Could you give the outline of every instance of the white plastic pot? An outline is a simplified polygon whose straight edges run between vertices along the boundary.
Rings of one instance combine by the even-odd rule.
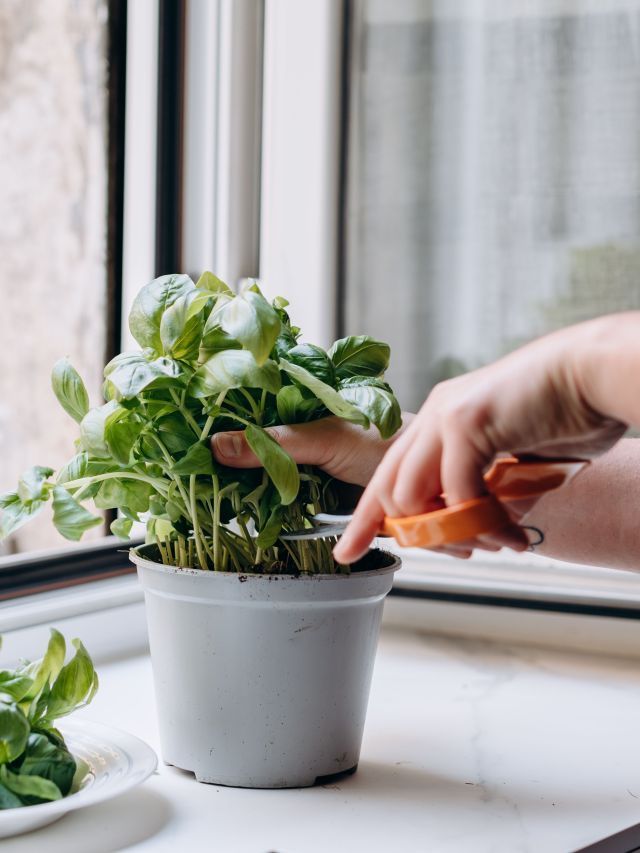
[[[344,575],[289,576],[224,573],[167,567],[148,558],[154,554],[152,545],[131,551],[144,589],[163,758],[166,763],[194,772],[198,781],[244,787],[269,788],[312,786],[321,777],[357,769],[383,604],[400,561],[393,555],[374,550],[368,557],[383,567]]]

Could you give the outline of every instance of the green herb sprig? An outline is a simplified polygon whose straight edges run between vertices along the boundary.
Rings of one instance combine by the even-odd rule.
[[[72,640],[76,652],[66,664],[66,645],[63,637],[56,629],[51,629],[50,639],[44,656],[38,661],[25,663],[16,669],[0,671],[0,810],[36,804],[59,799],[69,794],[78,767],[61,734],[53,725],[57,720],[90,703],[98,687],[98,678],[89,655],[79,639]]]

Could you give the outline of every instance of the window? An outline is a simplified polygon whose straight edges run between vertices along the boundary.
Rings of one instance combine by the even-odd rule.
[[[543,0],[525,4],[494,3],[357,0],[352,4],[346,219],[345,329],[365,329],[391,341],[394,358],[392,381],[406,407],[417,408],[435,382],[491,361],[528,340],[554,328],[613,311],[640,308],[640,62],[638,58],[640,3],[613,0],[585,3]]]
[[[12,489],[20,473],[36,461],[58,469],[70,456],[78,428],[60,408],[50,389],[50,369],[59,356],[68,355],[85,379],[94,406],[100,402],[104,361],[132,344],[125,322],[136,291],[153,277],[178,270],[215,269],[231,282],[258,275],[263,18],[263,0],[135,0],[92,0],[79,10],[77,3],[37,1],[24,9],[15,3],[0,13],[0,39],[7,62],[0,66],[1,192],[0,253],[7,302],[0,321],[5,357],[12,361],[3,374],[0,434],[4,453],[0,462],[0,491]],[[99,528],[93,542],[72,546],[54,531],[45,510],[42,518],[12,535],[0,553],[0,599],[129,570],[121,545]]]
[[[528,4],[395,0],[348,0],[341,4],[308,3],[303,13],[295,3],[266,3],[262,207],[261,277],[307,312],[303,325],[311,340],[324,344],[338,334],[368,332],[390,342],[393,355],[390,379],[405,409],[417,409],[436,381],[482,365],[547,330],[612,311],[639,308],[640,180],[638,149],[640,73],[637,46],[640,18],[639,0],[607,0],[578,4],[562,0],[534,0]],[[640,597],[628,572],[558,563],[535,555],[478,554],[471,564],[424,552],[407,552],[397,583],[403,594],[488,605],[498,603],[575,613],[637,614]]]
[[[66,0],[56,3],[4,4],[0,13],[0,92],[0,266],[2,273],[3,310],[0,314],[0,336],[3,346],[2,401],[0,412],[0,489],[13,488],[21,472],[35,463],[56,467],[66,461],[75,432],[74,424],[56,402],[50,387],[50,369],[57,359],[67,354],[81,372],[94,399],[99,399],[105,354],[110,350],[108,259],[108,91],[109,7],[106,0],[93,0],[80,4]],[[45,516],[11,538],[4,547],[16,552],[61,545],[61,539]]]
[[[38,1],[30,14],[16,6],[0,13],[0,38],[11,47],[11,61],[0,67],[1,184],[0,253],[8,304],[0,322],[12,361],[0,410],[2,489],[36,458],[55,467],[65,459],[76,430],[48,393],[48,372],[57,355],[70,354],[99,398],[103,357],[130,343],[123,319],[140,284],[178,267],[194,274],[209,266],[230,282],[259,276],[267,293],[287,296],[309,340],[325,345],[338,334],[367,332],[389,341],[393,352],[392,382],[405,408],[416,408],[439,379],[479,366],[544,331],[602,313],[640,306],[640,158],[637,144],[640,128],[640,0],[531,0],[522,11],[508,2],[391,0],[138,0],[94,0],[84,5]],[[471,567],[422,553],[408,556],[402,584],[440,594],[515,595],[553,603],[602,600],[635,608],[640,599],[617,572],[537,564],[482,556]],[[62,543],[45,520],[39,533],[27,526],[18,547],[32,549]],[[45,326],[43,335],[26,334],[37,321]],[[64,577],[71,563],[62,556],[57,571]]]
[[[405,407],[415,411],[436,382],[483,365],[545,332],[598,315],[640,307],[640,149],[640,62],[638,58],[640,3],[615,0],[578,4],[556,0],[535,0],[529,4],[355,0],[349,5],[348,122],[345,156],[344,249],[342,320],[346,333],[362,329],[390,341],[394,355],[390,379]],[[430,565],[431,592],[511,595],[582,607],[594,588],[628,594],[629,577],[610,570],[569,566],[533,558],[529,564],[504,552],[497,560],[479,553],[471,569],[464,564]],[[415,554],[408,565],[430,563]]]

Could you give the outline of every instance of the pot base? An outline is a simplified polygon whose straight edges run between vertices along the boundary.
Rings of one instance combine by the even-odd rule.
[[[295,780],[283,780],[279,783],[255,784],[239,783],[235,781],[224,781],[192,771],[188,771],[183,768],[176,768],[193,774],[197,781],[204,784],[209,784],[226,787],[261,789],[279,789],[302,788],[334,784],[356,773],[358,767],[357,763],[350,767],[341,771],[312,778],[305,776]],[[178,766],[165,761],[166,766]]]

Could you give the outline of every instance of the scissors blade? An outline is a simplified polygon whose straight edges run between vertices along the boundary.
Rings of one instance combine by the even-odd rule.
[[[324,524],[283,534],[279,538],[286,541],[310,540],[330,538],[341,535],[344,531],[346,527],[346,523],[339,523],[334,525]]]
[[[311,518],[313,526],[283,534],[279,538],[283,540],[290,541],[307,540],[331,538],[342,534],[352,517],[351,515],[335,515],[328,513],[319,513]]]

